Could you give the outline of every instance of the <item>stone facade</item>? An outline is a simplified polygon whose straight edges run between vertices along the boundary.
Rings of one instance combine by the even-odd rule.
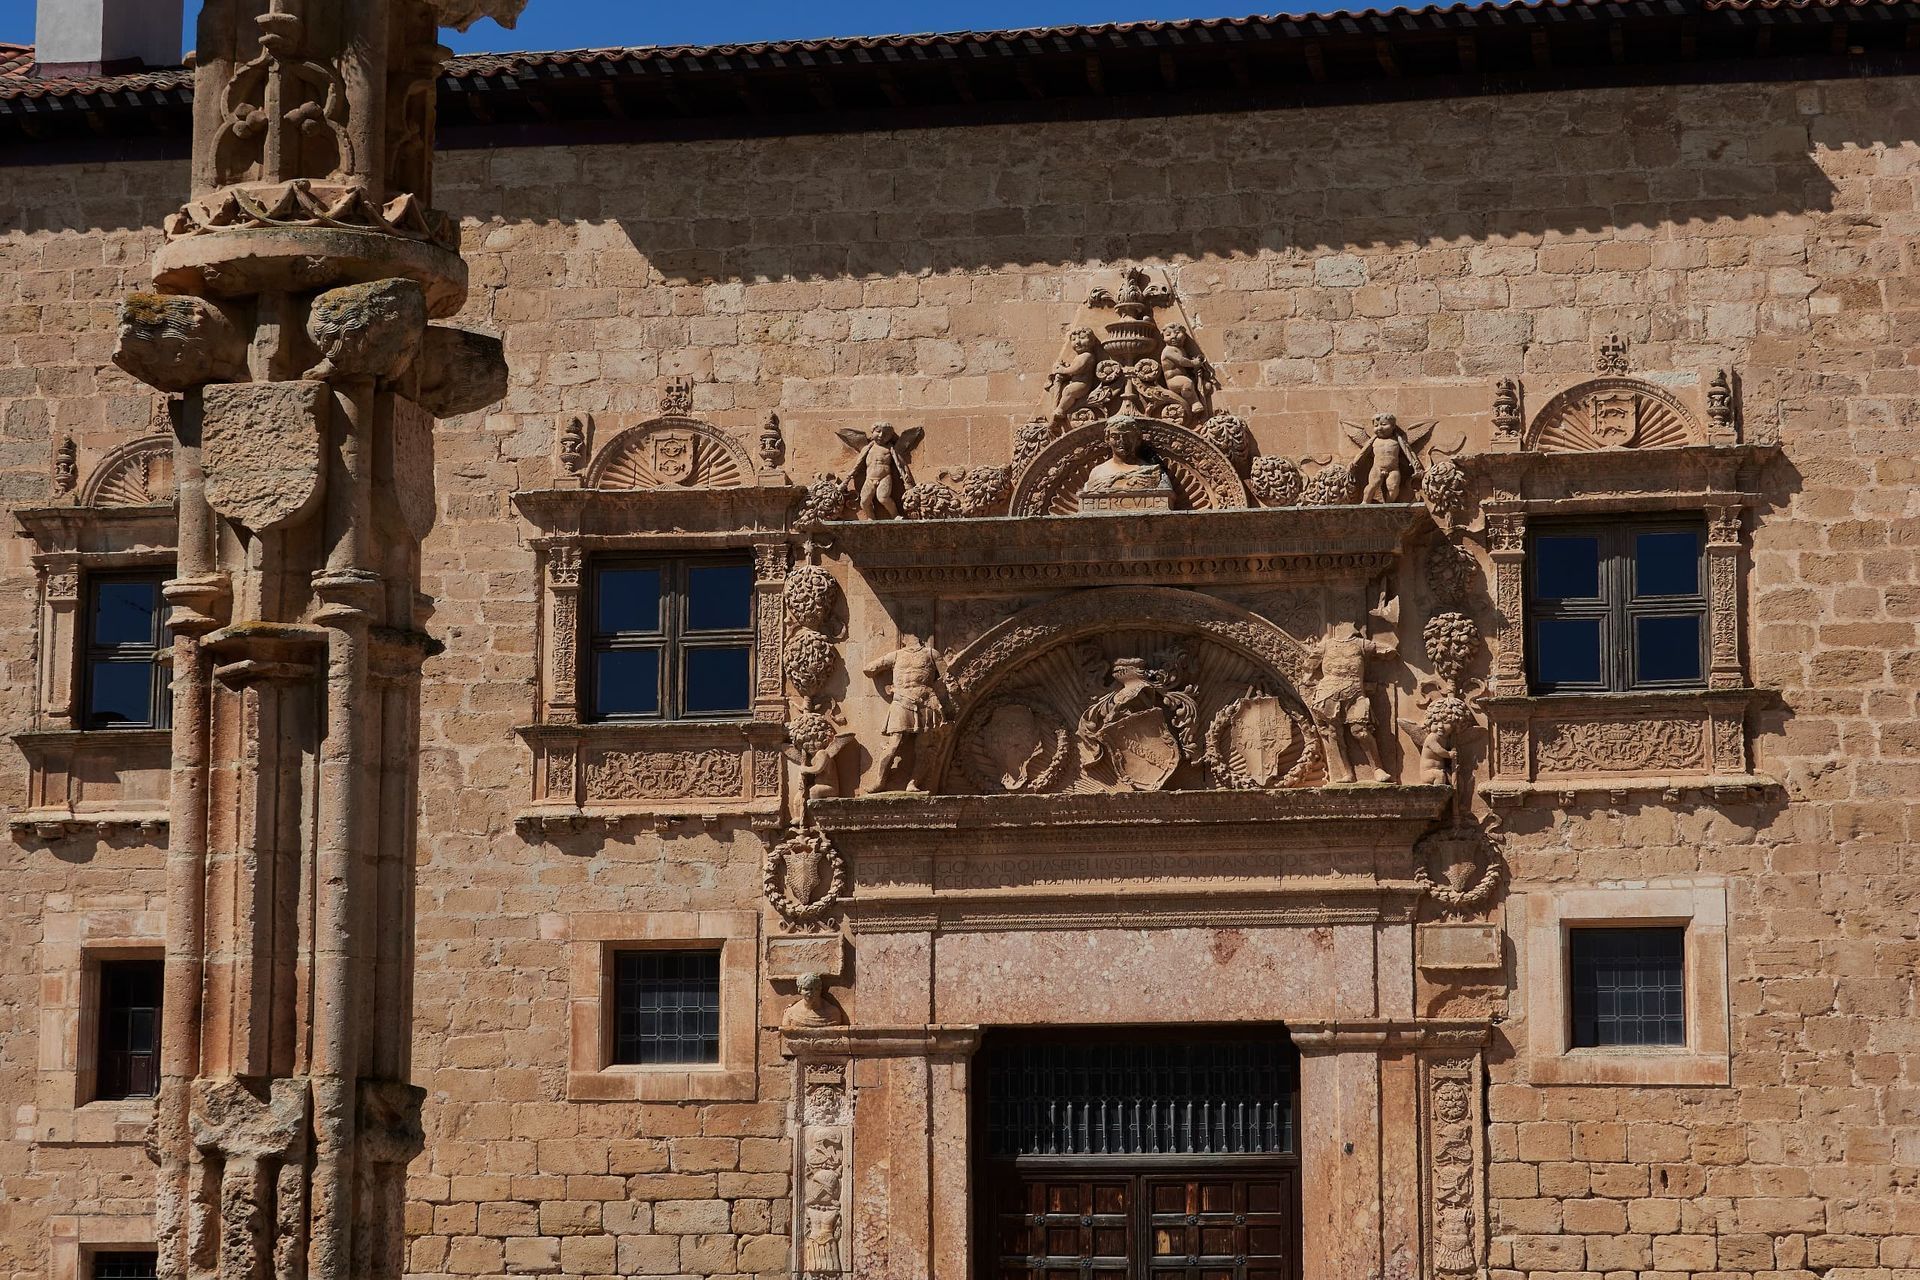
[[[1920,569],[1914,551],[1916,169],[1911,81],[1882,79],[1579,91],[1434,103],[796,138],[459,150],[442,155],[435,202],[457,217],[472,288],[461,321],[502,334],[513,378],[502,402],[435,427],[436,522],[421,556],[436,651],[423,670],[412,1080],[425,1089],[425,1149],[407,1172],[408,1275],[968,1275],[968,1063],[983,1026],[1284,1021],[1301,1051],[1302,1202],[1307,1276],[1898,1277],[1920,1267],[1911,871]],[[0,212],[0,502],[108,510],[59,546],[52,517],[23,518],[0,589],[1,717],[22,746],[0,760],[14,837],[0,849],[0,1094],[16,1124],[0,1153],[0,1276],[68,1275],[92,1244],[138,1240],[155,1207],[140,1104],[86,1104],[73,1080],[84,1019],[75,954],[163,942],[165,788],[145,762],[49,739],[60,556],[165,557],[164,481],[115,450],[166,430],[155,395],[109,364],[114,307],[145,275],[190,178],[183,163],[11,167]],[[1651,500],[1715,514],[1708,561],[1727,584],[1708,691],[1569,711],[1516,689],[1520,529],[1543,513],[1644,507]],[[581,558],[610,547],[752,547],[760,602],[754,718],[717,736],[618,735],[570,717]],[[1168,289],[1218,380],[1203,415],[1133,392],[1167,485],[1098,485],[1049,374],[1129,265]],[[1682,1061],[1570,1063],[1555,1025],[1563,921],[1687,920],[1699,1037]],[[604,943],[680,938],[721,945],[730,1028],[721,1072],[611,1082],[593,1053]],[[1387,787],[1336,787],[1288,768],[1348,720],[1311,714],[1342,620],[1365,626]],[[1405,426],[1429,502],[1295,507],[1300,485],[1356,456],[1345,430],[1384,413]],[[928,795],[874,790],[900,700],[905,632],[931,639],[951,723],[911,731]],[[1178,680],[1144,668],[1167,737],[1102,737],[1117,717],[1052,724],[1176,641],[1196,653],[1193,734]],[[1431,751],[1436,690],[1472,705],[1455,762]],[[994,748],[995,693],[1056,689],[1008,728],[1032,753]],[[1082,699],[1058,655],[1128,630]],[[861,487],[898,464],[903,520],[857,519]],[[1467,856],[1421,840],[1453,805],[1485,837]],[[1642,447],[1592,456],[1621,394]],[[1427,624],[1450,613],[1472,624],[1457,660]],[[1469,556],[1456,590],[1429,566],[1450,547]],[[967,516],[1014,510],[1020,544]],[[880,455],[839,435],[895,424]]]

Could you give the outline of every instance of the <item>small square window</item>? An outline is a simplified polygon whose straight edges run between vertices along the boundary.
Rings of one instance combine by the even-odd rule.
[[[1532,689],[1543,694],[1697,687],[1705,682],[1707,601],[1703,591],[1704,525],[1667,519],[1576,525],[1548,523],[1536,528],[1529,553],[1528,648]]]
[[[90,1280],[157,1280],[157,1252],[150,1251],[127,1251],[97,1252],[92,1255],[89,1271]]]
[[[100,575],[88,580],[83,707],[84,728],[164,728],[170,726],[171,698],[169,682],[171,651],[164,624],[165,610],[161,590],[165,574],[153,573],[137,575]]]
[[[647,950],[619,952],[615,957],[612,1062],[617,1065],[717,1064],[720,1060],[720,951],[713,949],[692,950]]]
[[[1572,1030],[1570,1045],[1575,1048],[1626,1046],[1685,1046],[1685,926],[1656,926],[1624,928],[1575,928],[1569,934]]]
[[[156,959],[103,961],[98,968],[97,1070],[95,1096],[97,1100],[119,1100],[157,1096],[159,1080],[159,1052],[163,983],[163,961]]]
[[[737,717],[751,714],[755,573],[746,558],[705,558],[644,561],[610,561],[596,565],[594,570],[589,699],[591,718],[598,720],[669,720]]]

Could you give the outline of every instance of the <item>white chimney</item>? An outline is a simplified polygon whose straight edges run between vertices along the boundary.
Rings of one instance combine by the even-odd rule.
[[[36,74],[51,76],[111,74],[141,67],[169,67],[181,65],[183,0],[37,0],[35,51]]]

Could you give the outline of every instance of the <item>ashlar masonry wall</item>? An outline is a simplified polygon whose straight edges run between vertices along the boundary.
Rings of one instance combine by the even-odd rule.
[[[1564,385],[1588,370],[1600,334],[1626,334],[1637,370],[1736,368],[1747,428],[1777,428],[1783,443],[1752,532],[1747,643],[1756,683],[1779,691],[1758,725],[1758,766],[1784,787],[1765,801],[1541,802],[1508,817],[1515,893],[1503,907],[1514,982],[1525,982],[1515,901],[1600,885],[1719,885],[1725,902],[1732,1084],[1628,1088],[1536,1084],[1524,990],[1470,1011],[1501,1014],[1488,1109],[1495,1277],[1892,1277],[1920,1273],[1920,1024],[1914,1006],[1920,582],[1920,286],[1920,109],[1908,80],[1666,87],[1291,112],[811,138],[451,152],[441,166],[440,203],[463,214],[474,287],[467,317],[505,333],[514,382],[503,406],[443,426],[436,443],[440,520],[425,553],[441,653],[426,669],[416,1074],[428,1091],[428,1151],[413,1166],[410,1267],[416,1276],[782,1275],[790,1269],[786,1077],[773,1029],[790,997],[761,981],[757,1095],[731,1103],[569,1101],[569,946],[587,914],[758,911],[761,837],[736,820],[532,836],[512,821],[527,796],[527,747],[513,730],[534,718],[535,561],[508,494],[548,483],[556,428],[569,414],[648,412],[668,377],[692,378],[697,414],[743,435],[779,412],[796,479],[847,463],[830,428],[883,418],[928,428],[917,468],[1005,462],[1013,424],[1033,416],[1079,298],[1126,261],[1169,270],[1224,385],[1218,401],[1249,418],[1265,451],[1330,456],[1340,420],[1386,409],[1482,440],[1495,376]],[[183,165],[150,162],[10,167],[0,199],[0,502],[44,503],[56,442],[73,434],[83,475],[108,449],[151,429],[152,399],[106,363],[116,301],[136,284],[186,180]],[[161,888],[153,836],[0,842],[0,1100],[16,1129],[0,1149],[0,1276],[51,1276],[62,1240],[140,1220],[152,1174],[136,1140],[57,1146],[31,1137],[46,1048],[50,919],[133,910]],[[30,724],[36,587],[22,538],[0,559],[0,728]],[[24,763],[0,751],[0,797],[25,795]]]

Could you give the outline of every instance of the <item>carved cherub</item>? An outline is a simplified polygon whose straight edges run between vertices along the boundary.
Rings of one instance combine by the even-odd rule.
[[[1068,333],[1068,352],[1052,371],[1048,384],[1054,395],[1052,420],[1057,427],[1070,421],[1072,414],[1086,404],[1098,381],[1097,372],[1100,361],[1099,342],[1093,331],[1085,327],[1076,327]]]
[[[840,758],[855,740],[855,734],[837,730],[815,749],[809,751],[791,743],[783,749],[783,754],[799,767],[799,773],[808,799],[832,798],[840,795],[842,787]]]
[[[1368,427],[1346,421],[1341,424],[1350,442],[1359,450],[1348,469],[1355,483],[1362,487],[1361,503],[1371,503],[1411,501],[1422,480],[1423,473],[1417,452],[1431,434],[1436,423],[1428,420],[1403,429],[1391,413],[1375,414]]]
[[[1194,417],[1202,417],[1209,411],[1211,393],[1219,383],[1210,364],[1200,352],[1187,325],[1172,322],[1163,329],[1164,344],[1159,359],[1164,386],[1180,399],[1187,412]]]
[[[1384,782],[1391,780],[1383,768],[1373,725],[1374,691],[1367,678],[1367,660],[1393,656],[1396,646],[1366,638],[1353,623],[1341,622],[1312,647],[1316,677],[1307,700],[1312,719],[1326,746],[1333,782],[1353,782],[1361,769],[1371,781]]]
[[[857,496],[860,519],[901,518],[901,499],[914,482],[909,464],[910,454],[924,436],[924,429],[916,426],[897,432],[890,423],[880,422],[865,432],[852,428],[838,429],[837,434],[844,444],[858,452],[858,459],[844,481],[844,490],[851,497]]]
[[[944,658],[913,631],[902,632],[897,649],[866,664],[862,672],[871,677],[891,676],[890,705],[883,733],[885,747],[872,790],[885,790],[896,773],[905,773],[905,790],[920,790],[914,776],[918,735],[942,728],[947,722],[948,693]]]
[[[1421,782],[1432,785],[1446,785],[1456,781],[1459,748],[1478,728],[1475,712],[1476,697],[1442,694],[1429,703],[1423,720],[1400,719],[1399,724],[1420,746]]]

